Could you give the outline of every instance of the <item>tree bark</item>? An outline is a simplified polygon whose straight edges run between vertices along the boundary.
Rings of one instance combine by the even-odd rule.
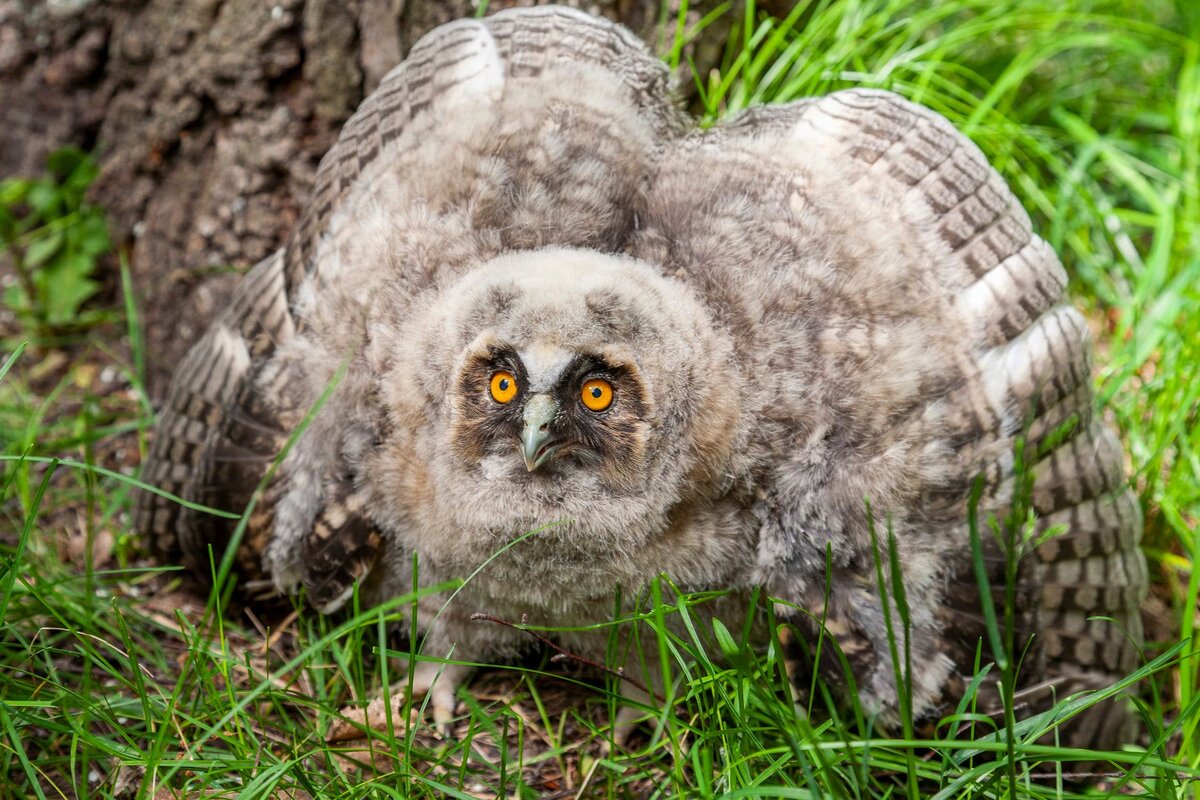
[[[101,168],[92,199],[107,210],[113,240],[127,251],[144,323],[152,391],[161,391],[165,375],[226,301],[236,275],[279,246],[298,215],[321,156],[333,142],[342,123],[420,36],[439,24],[476,13],[469,0],[0,0],[0,176],[40,174],[47,153],[70,143],[96,152]],[[652,42],[669,42],[675,16],[657,0],[571,0],[567,3],[623,22]],[[489,11],[526,3],[492,0]],[[706,7],[693,3],[693,21]],[[712,50],[700,58],[711,63],[718,53]]]

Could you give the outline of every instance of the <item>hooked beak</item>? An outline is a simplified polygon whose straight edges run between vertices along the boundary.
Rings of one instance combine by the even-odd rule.
[[[551,437],[550,426],[558,411],[557,403],[549,395],[540,393],[532,396],[526,403],[523,415],[524,423],[520,448],[528,471],[531,472],[550,460],[561,447],[561,443],[554,442]]]

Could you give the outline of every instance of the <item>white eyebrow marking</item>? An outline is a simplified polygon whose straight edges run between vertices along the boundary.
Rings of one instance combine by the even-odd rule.
[[[533,392],[546,392],[551,390],[561,378],[563,373],[575,358],[575,354],[553,345],[541,344],[534,344],[530,348],[517,352],[525,367],[529,383],[527,390]]]

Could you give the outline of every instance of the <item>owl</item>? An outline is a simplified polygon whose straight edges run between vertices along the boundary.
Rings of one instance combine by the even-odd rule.
[[[740,615],[753,588],[775,597],[801,643],[822,635],[839,647],[850,667],[811,665],[886,721],[899,712],[889,628],[912,660],[911,714],[925,721],[953,709],[987,647],[980,585],[1003,598],[1007,554],[986,523],[1023,504],[1037,513],[1034,536],[1021,538],[1015,590],[1024,709],[1110,682],[1136,666],[1146,576],[1139,505],[1126,483],[1119,440],[1094,412],[1088,325],[1064,299],[1065,270],[978,149],[939,115],[885,91],[855,89],[745,112],[703,131],[672,101],[668,70],[625,28],[566,8],[534,7],[451,23],[428,34],[354,114],[319,168],[313,193],[284,247],[248,272],[225,309],[176,369],[143,473],[146,481],[191,502],[248,515],[234,558],[244,587],[303,596],[323,614],[411,592],[415,558],[423,587],[469,577],[454,597],[426,594],[415,611],[429,652],[469,662],[512,657],[528,644],[519,631],[471,622],[473,612],[571,629],[607,620],[617,587],[634,596],[663,572],[683,591],[730,590],[712,614]],[[230,543],[236,523],[145,492],[136,519],[160,557],[204,574]],[[1067,743],[1112,748],[1126,735],[1126,714],[1113,704],[1078,716]],[[446,666],[433,693],[435,718],[448,716],[466,668]],[[902,583],[909,608],[905,628],[876,577],[880,569]],[[561,633],[563,646],[603,654],[604,637]],[[983,578],[972,554],[972,516],[981,532]]]

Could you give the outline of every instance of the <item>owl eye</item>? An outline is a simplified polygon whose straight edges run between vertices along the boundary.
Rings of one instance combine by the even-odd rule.
[[[605,411],[613,402],[613,389],[610,383],[602,379],[594,378],[584,382],[581,391],[581,400],[585,407],[596,412]]]
[[[492,398],[497,402],[501,404],[506,404],[512,400],[517,394],[517,385],[516,380],[513,374],[507,371],[498,371],[491,376],[490,383],[490,393]]]

